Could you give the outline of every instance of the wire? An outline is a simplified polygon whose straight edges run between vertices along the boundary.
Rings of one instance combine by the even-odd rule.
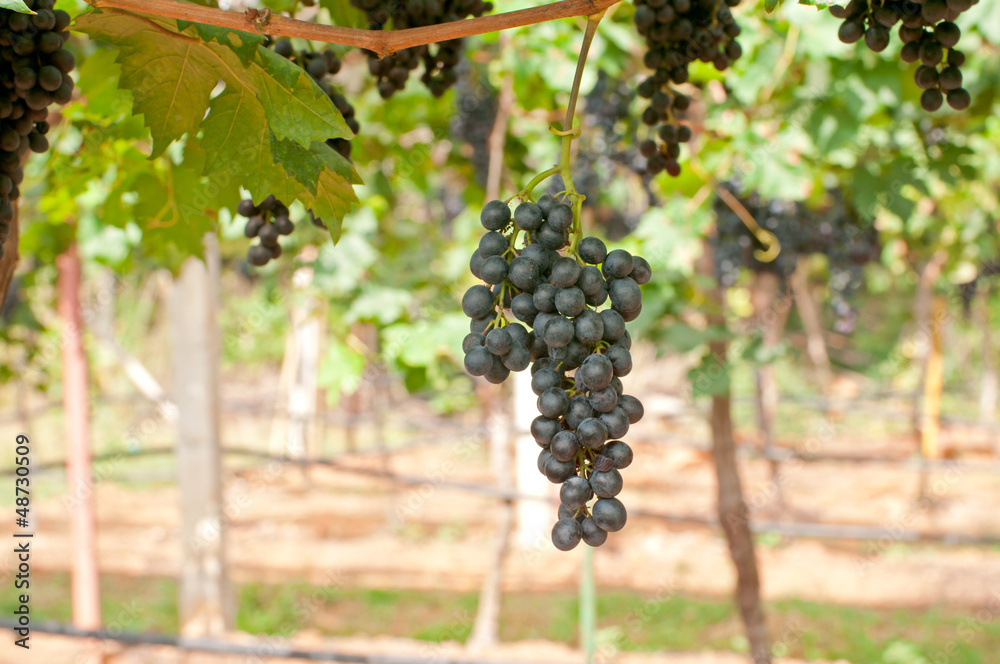
[[[33,632],[52,634],[76,638],[95,638],[133,645],[157,645],[170,646],[185,650],[230,654],[250,655],[260,658],[304,659],[310,661],[341,662],[360,664],[427,664],[427,654],[402,656],[390,655],[378,655],[372,656],[326,651],[301,650],[266,641],[258,640],[252,644],[238,644],[206,638],[189,638],[148,633],[122,632],[111,633],[106,630],[84,630],[69,624],[48,621],[40,623],[32,622],[31,628]],[[435,657],[433,661],[439,664],[550,664],[537,662],[512,662],[499,660],[457,659],[447,659]],[[0,619],[0,628],[11,630],[21,628],[16,620]]]

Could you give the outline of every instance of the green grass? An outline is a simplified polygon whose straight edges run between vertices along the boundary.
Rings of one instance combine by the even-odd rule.
[[[859,664],[994,664],[993,654],[1000,650],[1000,621],[995,613],[944,607],[921,609],[864,609],[793,600],[772,601],[767,608],[770,631],[778,655],[818,659],[842,659]],[[434,642],[468,639],[476,608],[476,594],[431,591],[325,588],[294,582],[280,586],[254,583],[238,586],[237,628],[251,633],[287,636],[307,627],[328,635],[388,635]],[[730,601],[674,595],[656,597],[617,591],[598,594],[598,641],[628,651],[726,650],[747,651],[739,616]],[[101,584],[105,625],[118,630],[177,633],[176,593],[173,579],[103,576]],[[578,645],[576,624],[578,608],[575,595],[568,593],[511,593],[504,596],[501,625],[502,640],[546,639]],[[33,574],[31,599],[33,616],[38,620],[70,620],[68,574]],[[0,610],[8,615],[15,607],[13,593],[0,595]]]

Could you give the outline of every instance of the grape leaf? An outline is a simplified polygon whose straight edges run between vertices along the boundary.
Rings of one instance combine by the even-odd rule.
[[[90,13],[76,18],[76,29],[114,45],[118,50],[117,62],[122,66],[119,87],[133,91],[133,112],[142,114],[153,139],[152,157],[158,157],[171,142],[187,133],[195,134],[208,107],[210,96],[219,79],[215,55],[200,46],[196,40],[167,37],[151,27],[128,16]]]
[[[308,150],[293,142],[279,139],[274,136],[270,147],[275,160],[283,164],[287,172],[304,184],[310,192],[316,193],[315,185],[321,172],[327,168],[353,185],[362,183],[347,160],[323,142],[314,142]]]
[[[0,0],[0,8],[26,14],[35,14],[36,12],[27,7],[23,0]]]
[[[201,38],[205,41],[214,41],[231,49],[237,56],[245,67],[251,63],[257,52],[257,47],[265,42],[265,35],[241,31],[237,31],[210,25],[178,20],[177,24],[180,32],[186,31],[189,27],[193,26]]]
[[[116,47],[122,71],[119,86],[132,92],[135,113],[141,113],[154,138],[153,156],[160,155],[169,143],[187,134],[189,143],[199,135],[204,157],[198,168],[213,187],[237,191],[241,185],[258,201],[271,194],[289,204],[297,198],[325,220],[337,239],[340,231],[340,219],[357,199],[351,185],[362,182],[353,167],[325,144],[327,138],[353,136],[336,107],[308,75],[291,62],[260,46],[245,66],[226,35],[194,26],[182,34],[171,31],[171,23],[141,21],[133,17],[90,12],[77,18],[76,28]],[[162,215],[164,210],[152,204],[140,213]],[[282,148],[276,156],[271,150],[286,142],[300,149]],[[215,98],[210,97],[220,80],[226,85]],[[209,36],[206,42],[191,35]],[[304,156],[308,161],[301,165],[297,160]]]
[[[316,137],[331,138],[352,138],[353,134],[339,112],[329,113],[332,102],[310,77],[292,62],[268,49],[260,48],[259,52],[261,67],[256,78],[259,82],[258,97],[266,112],[270,128],[281,139],[290,138],[307,147]]]

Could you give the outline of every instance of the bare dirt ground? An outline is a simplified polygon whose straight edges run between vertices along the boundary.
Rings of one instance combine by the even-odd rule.
[[[447,482],[493,483],[483,449],[471,453],[459,442],[413,449],[388,456],[341,457],[337,460],[354,467],[390,471],[428,480],[424,486],[393,486],[384,480],[316,466],[305,475],[292,464],[236,461],[226,485],[228,547],[234,580],[281,582],[298,579],[326,585],[474,590],[480,585],[490,559],[497,501],[455,490]],[[995,535],[999,529],[1000,476],[953,471],[936,473],[928,479],[930,502],[917,501],[917,473],[900,468],[827,463],[788,465],[783,472],[784,510],[778,506],[768,462],[744,459],[742,469],[746,492],[756,518],[870,525],[881,529],[883,538],[865,543],[773,538],[758,548],[766,598],[798,598],[856,605],[918,607],[940,603],[978,607],[1000,597],[1000,554],[996,548],[913,544],[898,541],[901,529]],[[712,530],[633,515],[625,530],[614,535],[594,556],[600,587],[728,596],[735,581],[724,539]],[[180,561],[178,497],[175,487],[137,488],[106,480],[96,486],[100,568],[103,572],[145,576],[174,575]],[[621,497],[628,507],[663,513],[711,516],[714,508],[714,473],[705,452],[633,441],[637,461],[625,471],[626,487]],[[576,588],[582,551],[562,554],[541,540],[534,546],[518,546],[507,559],[505,587],[512,590]],[[70,546],[68,514],[61,498],[50,498],[33,505],[38,522],[33,566],[40,570],[67,570]],[[911,443],[838,439],[823,450],[880,448],[879,453],[906,456]],[[665,435],[663,422],[636,427],[636,440]],[[537,505],[555,516],[555,493],[551,505]],[[11,553],[4,552],[0,565],[12,565]]]

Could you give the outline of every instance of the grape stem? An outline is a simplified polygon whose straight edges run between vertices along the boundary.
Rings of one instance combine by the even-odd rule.
[[[560,172],[560,166],[556,165],[534,177],[523,189],[514,196],[507,200],[507,204],[515,198],[523,200],[530,200],[531,193],[538,185],[546,179]]]
[[[599,24],[606,13],[606,9],[589,16],[580,51],[573,83],[561,132],[555,132],[562,135],[561,151],[559,165],[559,172],[564,182],[567,194],[573,198],[573,225],[571,231],[573,237],[568,253],[582,265],[583,263],[577,252],[579,243],[582,238],[582,206],[584,197],[576,191],[571,172],[571,155],[572,141],[580,136],[580,131],[572,129],[583,73],[591,45]]]

